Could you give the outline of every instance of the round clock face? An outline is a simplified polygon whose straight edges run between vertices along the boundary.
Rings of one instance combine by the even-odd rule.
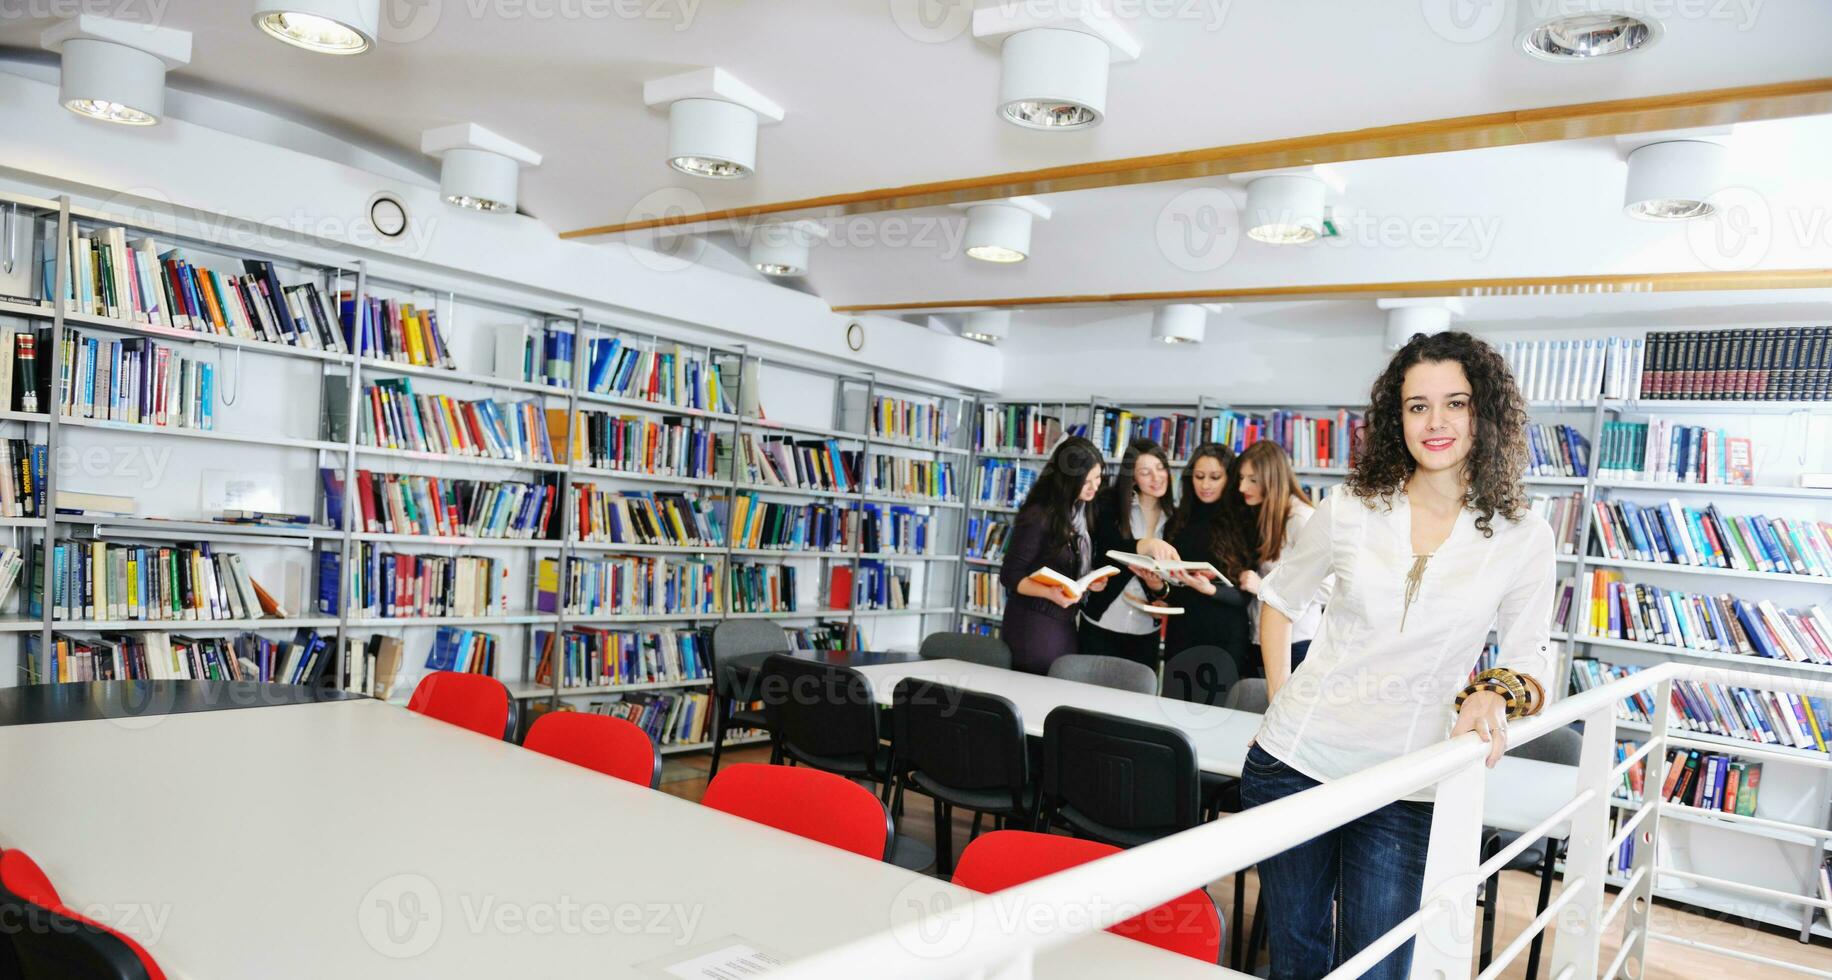
[[[848,346],[851,350],[856,352],[861,350],[864,344],[864,329],[862,323],[854,321],[847,326],[846,337]]]
[[[369,217],[372,225],[380,235],[391,238],[397,237],[405,231],[407,224],[407,217],[404,207],[399,200],[387,195],[378,195],[370,202]]]

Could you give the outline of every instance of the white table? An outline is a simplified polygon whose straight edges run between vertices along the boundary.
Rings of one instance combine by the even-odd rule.
[[[1071,706],[1180,729],[1190,738],[1202,771],[1239,777],[1251,737],[1258,731],[1262,715],[955,660],[941,659],[857,667],[870,683],[875,702],[890,706],[897,682],[912,677],[1007,698],[1017,707],[1028,735],[1042,737],[1045,717],[1056,707]],[[1483,817],[1486,825],[1515,832],[1530,830],[1575,796],[1577,768],[1507,757],[1489,773]],[[1553,836],[1566,836],[1563,826]]]
[[[951,885],[711,810],[371,700],[169,715],[121,721],[71,721],[0,728],[0,847],[22,847],[40,861],[71,907],[106,906],[101,917],[143,940],[170,975],[193,980],[454,977],[670,977],[663,965],[743,941],[791,959],[913,918],[920,906],[964,900],[968,893]],[[1040,957],[1039,977],[1211,977],[1224,971],[1130,940],[1101,933]]]

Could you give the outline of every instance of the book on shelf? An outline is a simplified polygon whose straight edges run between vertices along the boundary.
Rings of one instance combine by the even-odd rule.
[[[1796,609],[1780,608],[1768,599],[1746,600],[1727,593],[1715,595],[1695,594],[1625,581],[1620,573],[1606,568],[1590,572],[1591,605],[1582,631],[1587,636],[1631,641],[1727,655],[1816,664],[1832,664],[1832,626],[1816,604]]]
[[[18,548],[11,546],[0,547],[0,604],[4,604],[11,596],[14,589],[18,583],[25,564],[25,559]]]
[[[435,632],[425,664],[427,671],[449,671],[495,675],[499,641],[494,635],[460,627],[440,626]]]
[[[1119,568],[1109,565],[1104,565],[1093,569],[1079,578],[1071,578],[1053,569],[1046,567],[1039,568],[1028,575],[1027,579],[1037,584],[1058,589],[1071,599],[1080,599],[1093,583],[1118,575]]]
[[[1063,428],[1060,417],[1045,413],[1041,406],[1008,403],[982,405],[976,419],[973,444],[977,450],[984,451],[1041,455],[1049,453],[1062,438]]]
[[[874,397],[867,413],[870,433],[874,438],[933,446],[946,446],[952,444],[954,433],[954,421],[945,407],[939,403],[884,395]]]
[[[78,637],[56,631],[49,649],[42,647],[36,634],[25,635],[25,659],[27,683],[62,683],[113,680],[230,680],[317,686],[325,684],[333,664],[328,638],[310,629],[297,629],[291,640],[278,640],[247,631],[232,637],[194,637],[163,631],[104,633],[94,637]]]
[[[734,613],[761,612],[793,612],[799,609],[797,594],[797,569],[785,564],[746,562],[732,562],[729,569],[728,610]]]
[[[560,668],[561,688],[673,682],[711,678],[712,660],[707,634],[698,630],[665,629],[641,631],[637,630],[576,627],[557,635],[551,630],[537,630],[534,634],[534,647],[541,652],[534,676],[536,684],[551,685],[556,655]]]
[[[593,702],[591,712],[622,718],[642,728],[658,746],[705,744],[712,738],[711,696],[703,691],[651,691],[628,693],[613,701]]]
[[[986,636],[996,638],[1000,636],[1000,624],[986,620],[966,619],[961,625],[960,632],[970,635]]]
[[[1832,522],[1803,519],[1768,518],[1762,515],[1723,515],[1715,504],[1691,509],[1672,499],[1661,505],[1642,506],[1623,499],[1594,500],[1589,553],[1613,559],[1801,576],[1832,577]]]
[[[362,640],[352,637],[346,639],[346,666],[342,689],[351,692],[385,700],[391,697],[403,663],[404,645],[401,638],[376,633]]]
[[[1281,410],[1264,413],[1221,410],[1204,421],[1205,440],[1220,443],[1239,453],[1255,442],[1268,439],[1285,449],[1296,467],[1345,468],[1351,465],[1359,453],[1366,431],[1365,413],[1341,408],[1328,416]]]
[[[861,452],[855,450],[842,450],[835,439],[794,439],[784,436],[769,436],[747,432],[741,439],[745,481],[758,486],[809,489],[852,494],[860,487]]]
[[[1696,809],[1754,817],[1760,792],[1762,763],[1741,761],[1735,755],[1682,748],[1668,751],[1664,770],[1665,778],[1661,788],[1661,797],[1664,801]]]
[[[1827,739],[1832,730],[1832,699],[1828,699],[1676,678],[1672,686],[1672,718],[1675,729],[1759,744],[1802,748],[1819,752],[1827,752]],[[1580,658],[1572,661],[1570,678],[1573,691],[1591,690],[1636,673],[1639,668]],[[1647,725],[1653,719],[1655,690],[1641,690],[1618,704],[1617,719]]]
[[[595,469],[700,479],[717,479],[724,440],[708,426],[691,424],[678,417],[664,417],[659,420],[639,415],[618,415],[597,411],[580,411],[577,431],[568,427],[565,409],[548,409],[546,414],[558,463],[577,458],[582,465]],[[568,431],[576,431],[569,443]]]
[[[1639,389],[1645,345],[1643,340],[1611,336],[1600,339],[1518,341],[1500,344],[1498,351],[1507,363],[1523,396],[1532,401],[1588,401],[1601,397],[1611,399],[1631,398]]]
[[[125,621],[195,621],[285,618],[284,610],[254,582],[239,554],[214,552],[206,541],[193,547],[141,545],[85,540],[59,542],[52,547],[51,603],[54,619]],[[42,589],[35,588],[30,597],[29,615],[42,615]],[[36,566],[43,561],[40,545],[33,542],[29,559]]]
[[[359,315],[354,293],[344,291],[339,298],[340,323],[347,345],[346,350],[360,350],[363,357],[417,366],[455,371],[456,365],[434,310],[377,296],[367,296]]]
[[[28,442],[24,439],[0,439],[0,467],[4,468],[4,478],[0,478],[0,512],[9,517],[43,517],[47,470],[49,457],[45,444]],[[59,510],[65,507],[66,491],[60,490],[58,496]]]
[[[1663,418],[1645,422],[1623,421],[1604,422],[1598,468],[1600,477],[1618,480],[1749,485],[1753,484],[1753,447],[1747,438],[1730,436],[1725,430],[1676,424]]]
[[[537,398],[507,404],[490,399],[460,400],[443,395],[415,395],[408,377],[378,380],[364,389],[363,411],[359,412],[359,441],[366,446],[465,457],[474,457],[521,462],[554,462],[554,455],[547,431],[546,417]]]
[[[802,627],[782,627],[793,650],[805,650],[847,651],[865,649],[861,633],[855,624],[844,622],[831,622]]]
[[[215,428],[215,366],[183,355],[171,347],[143,337],[107,341],[66,328],[59,383],[59,408],[65,417],[164,427],[207,430]]]
[[[1227,585],[1233,585],[1215,565],[1205,561],[1187,561],[1158,559],[1143,555],[1115,550],[1108,550],[1105,555],[1136,572],[1141,571],[1164,577],[1174,576],[1180,573],[1201,575]]]
[[[1638,390],[1640,400],[1824,401],[1832,398],[1832,327],[1815,326],[1649,332],[1647,339],[1645,366]]]
[[[41,412],[50,399],[49,378],[50,329],[21,329],[10,322],[0,325],[0,409],[35,414]]]
[[[590,483],[574,483],[569,489],[578,541],[593,543],[659,545],[683,547],[722,548],[725,536],[717,510],[693,492],[633,491],[612,494]]]
[[[553,613],[563,608],[567,615],[636,615],[698,617],[719,615],[725,608],[722,561],[692,557],[643,555],[586,559],[574,557],[567,564],[563,581],[555,558],[540,558],[536,571],[536,612]]]
[[[1566,425],[1529,424],[1526,428],[1529,457],[1527,474],[1538,476],[1588,477],[1591,444],[1576,428]]]
[[[365,618],[472,617],[508,615],[511,589],[508,564],[502,559],[471,556],[421,555],[398,553],[380,548],[370,542],[356,542],[348,584],[355,614]],[[338,615],[339,552],[323,548],[319,553],[319,611],[326,615]]]
[[[900,610],[912,607],[912,571],[909,567],[890,564],[875,560],[862,560],[857,563],[854,585],[854,606],[859,609],[876,610]]]
[[[972,569],[967,572],[965,595],[965,602],[969,611],[983,616],[1002,618],[1005,606],[1006,590],[996,570]]]
[[[545,367],[543,329],[537,325],[523,322],[498,325],[492,328],[492,372],[495,377],[516,382],[532,382],[540,380]]]
[[[873,455],[872,460],[872,474],[867,486],[867,492],[910,498],[915,500],[954,501],[958,495],[953,461],[916,459],[898,456]]]
[[[996,516],[976,516],[968,519],[965,537],[965,556],[993,561],[1002,561],[1009,538],[1010,520]]]
[[[893,553],[916,556],[930,554],[932,550],[931,515],[924,513],[909,505],[891,505],[887,507],[877,503],[866,503],[856,509],[859,527],[858,540],[859,550],[865,553]]]
[[[1546,520],[1551,528],[1561,554],[1575,554],[1578,549],[1578,535],[1583,513],[1583,497],[1579,492],[1565,495],[1534,494],[1529,498],[1529,509]]]
[[[559,483],[555,474],[545,474],[535,482],[471,480],[357,470],[355,493],[361,520],[360,529],[370,533],[510,539],[547,539]],[[341,513],[344,493],[338,492],[334,497],[327,493],[327,517],[335,522]],[[326,483],[342,483],[339,472],[326,469]]]
[[[638,348],[619,336],[592,338],[587,347],[587,390],[594,393],[668,406],[731,414],[737,410],[721,373],[700,354],[677,344],[670,350]],[[744,382],[748,392],[754,389],[755,377],[747,373]]]
[[[829,608],[840,610],[851,609],[854,596],[854,568],[850,565],[836,563],[829,568],[828,579],[827,604]]]
[[[841,552],[857,550],[860,532],[859,512],[853,506],[822,502],[794,503],[768,501],[747,493],[732,498],[730,509],[732,528],[731,546],[735,548]]]
[[[972,501],[979,506],[1019,507],[1041,471],[1038,466],[1013,460],[990,458],[977,460]]]
[[[1096,430],[1100,437],[1095,444],[1109,457],[1120,457],[1134,439],[1148,439],[1157,444],[1174,460],[1185,460],[1200,441],[1201,422],[1197,417],[1180,413],[1157,416],[1111,408],[1101,410],[1096,419]]]

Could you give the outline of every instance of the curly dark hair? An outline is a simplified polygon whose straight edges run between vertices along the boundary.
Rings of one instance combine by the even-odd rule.
[[[1517,519],[1528,502],[1522,480],[1528,456],[1525,428],[1527,421],[1526,403],[1504,359],[1488,344],[1465,332],[1450,331],[1429,335],[1417,334],[1394,355],[1372,386],[1365,439],[1347,477],[1346,486],[1362,500],[1390,502],[1418,467],[1404,440],[1401,391],[1406,372],[1417,363],[1454,361],[1460,365],[1471,386],[1473,447],[1463,464],[1466,483],[1464,505],[1477,512],[1476,525],[1486,538],[1493,535],[1491,520],[1497,513],[1510,520]]]
[[[1084,483],[1089,473],[1102,468],[1102,455],[1092,442],[1080,436],[1067,436],[1059,442],[1023,500],[1014,522],[1039,522],[1043,527],[1044,554],[1053,554],[1074,546],[1078,539],[1073,529],[1074,512]]]

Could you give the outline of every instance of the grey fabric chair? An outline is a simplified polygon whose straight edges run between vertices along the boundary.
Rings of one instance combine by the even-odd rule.
[[[714,684],[714,720],[710,775],[717,775],[726,732],[732,728],[770,729],[764,710],[747,707],[760,699],[757,690],[762,663],[769,655],[790,652],[792,648],[785,632],[774,623],[763,620],[725,620],[713,628],[711,638]]]
[[[1145,665],[1118,657],[1072,654],[1057,659],[1051,666],[1048,673],[1050,677],[1139,693],[1156,695],[1158,686],[1156,673]]]
[[[1264,715],[1269,706],[1267,683],[1264,678],[1247,678],[1239,681],[1228,690],[1222,706],[1229,709]]]
[[[919,649],[919,656],[925,660],[952,659],[1004,669],[1012,669],[1012,652],[1008,645],[997,637],[951,632],[936,632],[924,638]]]
[[[1578,766],[1584,737],[1578,730],[1568,727],[1549,731],[1538,739],[1507,749],[1507,756],[1558,765]],[[1545,838],[1522,850],[1508,865],[1507,869],[1537,872],[1540,880],[1536,915],[1547,908],[1556,860],[1562,849],[1563,841]],[[1483,917],[1479,959],[1482,968],[1486,968],[1492,959],[1499,879],[1499,872],[1485,882],[1482,894]],[[1517,834],[1484,827],[1481,857],[1485,861],[1518,838]],[[1529,949],[1526,977],[1532,980],[1537,976],[1543,936],[1536,936]]]

